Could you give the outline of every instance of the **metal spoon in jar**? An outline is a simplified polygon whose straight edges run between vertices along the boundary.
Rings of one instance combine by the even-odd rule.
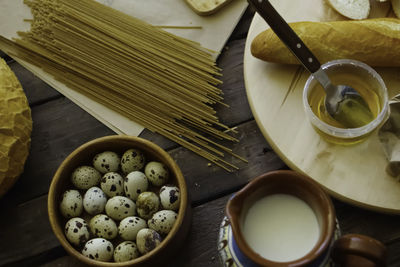
[[[351,87],[346,85],[334,85],[321,66],[318,60],[286,22],[273,7],[268,0],[248,0],[268,24],[275,33],[281,40],[298,59],[303,65],[323,87],[326,93],[325,102],[325,107],[329,115],[344,126],[348,128],[357,128],[365,125],[374,119],[373,115],[367,104],[357,91]]]

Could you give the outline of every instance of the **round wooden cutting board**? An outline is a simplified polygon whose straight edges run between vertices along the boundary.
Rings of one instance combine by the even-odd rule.
[[[316,133],[307,119],[303,110],[302,97],[302,91],[309,74],[303,67],[276,64],[264,62],[253,57],[250,51],[251,42],[256,35],[269,27],[257,13],[252,22],[247,39],[244,58],[244,72],[246,91],[251,108],[258,125],[269,143],[290,168],[306,174],[319,183],[333,196],[348,203],[381,212],[396,214],[400,214],[400,183],[385,173],[387,162],[376,132],[361,144],[350,146],[334,145],[326,142]],[[322,0],[293,0],[289,1],[273,0],[270,1],[286,21],[290,22],[301,21],[318,21],[341,20],[345,19],[334,11]],[[375,68],[382,76],[388,88],[390,97],[400,93],[400,68]],[[371,2],[372,6],[370,17],[385,17],[390,11],[390,4],[379,4]]]

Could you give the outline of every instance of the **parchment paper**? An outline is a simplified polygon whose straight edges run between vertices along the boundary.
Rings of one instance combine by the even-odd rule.
[[[245,0],[235,0],[231,3],[213,15],[203,17],[198,15],[185,4],[184,0],[97,0],[97,1],[157,26],[200,26],[202,29],[164,29],[175,34],[198,42],[205,47],[215,51],[220,52],[246,8],[248,4]],[[64,95],[118,134],[139,135],[143,128],[142,126],[99,104],[85,96],[69,88],[55,79],[39,68],[20,59],[14,57],[18,62],[37,76]],[[30,24],[22,20],[32,18],[29,8],[23,4],[23,0],[0,0],[0,35],[6,38],[10,39],[18,37],[17,31],[26,31],[30,29]],[[0,49],[7,53],[12,53],[3,46],[0,41]]]
[[[394,177],[400,182],[400,95],[396,95],[389,103],[390,107],[390,116],[378,132],[380,140],[386,156],[388,163],[386,170],[388,174]]]

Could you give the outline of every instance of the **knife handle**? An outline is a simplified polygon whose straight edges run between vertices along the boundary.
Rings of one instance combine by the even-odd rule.
[[[320,67],[320,63],[318,60],[282,17],[278,13],[268,0],[248,0],[264,20],[268,23],[271,28],[280,39],[288,48],[298,59],[302,63],[306,69],[312,73],[316,72]]]

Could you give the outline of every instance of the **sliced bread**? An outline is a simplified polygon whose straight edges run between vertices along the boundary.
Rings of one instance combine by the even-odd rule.
[[[214,13],[233,0],[186,0],[186,3],[198,14],[203,16],[208,15],[210,15]]]
[[[399,19],[400,17],[400,0],[392,0],[391,2],[393,10],[395,14]]]
[[[332,7],[334,9],[338,12],[344,16],[349,18],[358,20],[361,19],[365,19],[368,17],[370,10],[370,4],[369,0],[327,0],[327,1]]]

